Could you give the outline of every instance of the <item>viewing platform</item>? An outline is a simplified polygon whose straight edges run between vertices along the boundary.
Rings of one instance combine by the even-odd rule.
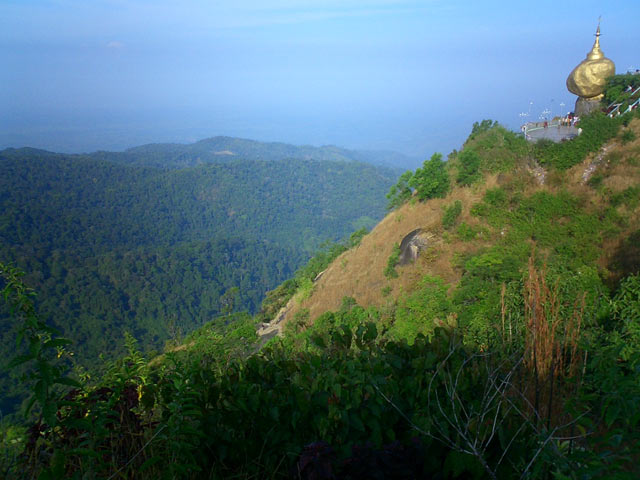
[[[570,123],[573,123],[559,118],[555,118],[550,122],[531,122],[524,124],[521,128],[522,131],[526,140],[533,142],[535,142],[541,139],[547,139],[557,143],[565,140],[569,140],[578,136],[582,130]]]

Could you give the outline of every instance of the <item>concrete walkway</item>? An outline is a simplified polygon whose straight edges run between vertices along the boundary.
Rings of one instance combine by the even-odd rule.
[[[559,142],[563,140],[568,140],[574,138],[579,135],[579,129],[571,126],[563,126],[556,124],[551,124],[547,127],[537,124],[527,124],[525,139],[534,142],[541,139],[547,139],[555,142]]]

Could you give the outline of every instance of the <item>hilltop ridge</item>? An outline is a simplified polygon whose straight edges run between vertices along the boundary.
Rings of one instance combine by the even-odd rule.
[[[470,274],[467,264],[487,252],[518,250],[505,256],[514,263],[510,276],[526,268],[526,255],[536,248],[539,256],[552,259],[562,255],[563,243],[572,244],[579,240],[567,240],[560,235],[577,235],[572,229],[586,229],[586,234],[578,241],[588,243],[589,258],[579,260],[598,269],[606,283],[611,285],[634,270],[620,264],[620,258],[626,258],[637,267],[637,251],[623,241],[638,230],[637,202],[631,198],[640,194],[640,170],[636,162],[640,135],[640,120],[634,118],[623,131],[624,140],[620,137],[611,140],[568,169],[559,171],[551,165],[540,166],[535,145],[531,151],[511,133],[497,125],[471,135],[461,150],[450,155],[448,168],[452,177],[452,187],[445,197],[419,201],[415,194],[381,220],[357,247],[345,251],[328,266],[316,280],[311,291],[290,300],[278,317],[281,326],[302,315],[311,323],[324,312],[339,310],[344,297],[352,297],[359,306],[394,310],[400,298],[410,296],[425,276],[439,278],[453,295],[462,279]],[[417,259],[395,269],[398,275],[384,275],[395,250],[415,232],[420,232],[422,239]],[[478,168],[477,177],[468,185],[462,185],[454,179],[464,170],[463,162],[472,153],[477,156]],[[443,226],[443,216],[459,202],[459,209],[452,225]],[[546,202],[552,208],[568,209],[547,212],[535,211]],[[537,222],[528,228],[520,222]],[[576,252],[582,246],[567,245]],[[503,215],[496,214],[496,209],[506,209]],[[498,254],[496,262],[507,261]],[[557,224],[566,224],[560,231]]]
[[[229,162],[239,159],[247,160],[276,161],[286,159],[294,159],[320,161],[360,162],[397,169],[413,168],[419,163],[417,159],[398,152],[384,151],[353,150],[331,145],[318,146],[304,145],[294,145],[281,142],[267,142],[224,136],[217,136],[200,140],[190,144],[166,143],[155,143],[133,147],[121,152],[95,152],[90,156],[127,164],[153,166],[169,168],[181,168],[209,163]]]

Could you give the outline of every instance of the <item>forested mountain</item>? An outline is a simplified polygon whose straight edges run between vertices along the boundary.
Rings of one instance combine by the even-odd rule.
[[[368,151],[350,150],[331,145],[318,147],[306,145],[299,146],[277,142],[266,142],[222,136],[217,136],[189,144],[150,144],[131,148],[123,152],[96,152],[90,155],[94,158],[107,160],[132,165],[141,165],[177,168],[209,163],[231,162],[238,159],[271,161],[286,159],[322,160],[335,161],[355,161],[394,168],[413,168],[419,163],[418,159],[390,151]]]
[[[316,160],[245,160],[169,169],[121,164],[84,155],[66,155],[25,148],[0,151],[0,262],[15,265],[28,273],[27,280],[39,293],[37,305],[40,314],[74,340],[82,365],[95,367],[99,354],[111,359],[124,352],[123,331],[130,331],[145,349],[162,348],[167,339],[178,338],[220,314],[224,309],[257,311],[265,293],[293,274],[297,267],[326,240],[335,241],[360,228],[370,228],[384,214],[384,193],[398,176],[394,170],[359,163]],[[0,329],[2,355],[8,356],[16,339],[4,312]],[[4,377],[1,406],[5,412],[12,400]]]
[[[119,246],[134,246],[148,244],[170,245],[179,242],[233,235],[251,236],[297,246],[310,253],[325,239],[339,237],[362,226],[370,226],[385,210],[379,194],[396,176],[396,171],[350,162],[324,162],[304,160],[258,161],[237,160],[232,163],[202,165],[198,167],[173,170],[125,166],[81,156],[67,156],[28,149],[16,150],[10,149],[0,153],[2,173],[0,188],[3,211],[2,235],[8,244],[22,244],[51,249],[62,248],[72,242],[95,253]]]

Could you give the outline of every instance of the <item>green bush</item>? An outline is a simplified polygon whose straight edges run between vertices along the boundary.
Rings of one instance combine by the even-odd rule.
[[[462,211],[462,205],[461,201],[457,200],[453,204],[446,207],[445,211],[442,218],[442,224],[445,229],[450,229],[454,227],[458,218]]]
[[[498,208],[502,208],[506,206],[508,202],[507,194],[501,187],[497,187],[492,189],[488,189],[485,193],[484,200],[490,206]]]
[[[475,151],[469,148],[466,148],[457,155],[458,171],[456,181],[459,185],[468,186],[477,181],[481,178],[480,170],[481,166],[481,158]]]
[[[357,246],[361,243],[362,238],[368,234],[368,229],[363,227],[352,234],[351,235],[349,239],[349,248],[353,248]]]
[[[631,142],[636,139],[636,135],[634,131],[632,130],[626,130],[622,133],[621,138],[622,144],[626,144]]]
[[[604,176],[601,174],[595,173],[597,174],[592,175],[587,182],[588,185],[593,188],[597,188],[601,186],[604,180]]]
[[[621,284],[620,291],[617,293],[612,302],[614,314],[620,323],[623,343],[623,348],[620,354],[624,360],[640,360],[640,274],[628,276]]]
[[[615,193],[610,196],[610,204],[616,207],[621,205],[625,205],[630,209],[635,209],[640,202],[640,186],[631,186],[620,192]]]
[[[577,427],[587,434],[586,448],[574,453],[574,457],[580,467],[576,474],[583,478],[595,478],[605,471],[607,477],[624,479],[633,478],[637,469],[637,459],[640,454],[640,384],[637,379],[640,363],[640,276],[632,275],[623,280],[619,292],[611,299],[608,312],[602,316],[603,329],[598,336],[587,337],[589,351],[598,353],[591,355],[585,365],[585,376],[578,394],[570,403],[573,415],[582,415]],[[607,455],[601,455],[602,449],[608,451]]]
[[[470,150],[476,153],[480,158],[479,166],[477,175],[486,171],[494,173],[510,171],[518,161],[522,160],[528,156],[530,151],[530,145],[523,137],[493,122],[489,128],[479,127],[477,133],[471,135],[465,144],[465,150]],[[469,168],[471,177],[475,176],[474,168]],[[473,159],[470,159],[471,167],[473,167]],[[471,182],[476,181],[472,177]],[[490,124],[486,123],[485,127]]]
[[[384,275],[388,278],[397,278],[398,274],[395,268],[397,266],[399,258],[401,252],[399,244],[395,243],[391,254],[388,260],[387,265],[384,271]]]
[[[445,197],[449,190],[450,186],[449,175],[447,171],[445,162],[443,161],[441,153],[434,153],[430,159],[424,162],[422,168],[418,168],[412,177],[408,180],[408,185],[416,190],[418,198],[423,201],[433,198],[440,198]]]
[[[412,190],[410,186],[410,182],[414,174],[412,171],[405,171],[400,177],[397,183],[392,186],[386,196],[388,200],[387,208],[391,210],[400,206],[410,199],[412,195]]]
[[[425,276],[418,284],[415,291],[400,300],[395,312],[394,322],[389,331],[389,336],[396,340],[406,340],[409,344],[413,343],[419,333],[429,337],[437,325],[436,321],[445,322],[447,317],[452,311],[452,305],[447,292],[448,288],[440,278]]]
[[[630,86],[634,89],[640,86],[640,76],[631,74],[624,74],[620,75],[616,75],[608,79],[604,94],[604,100],[606,104],[617,103],[621,103],[629,100],[631,92],[626,88]]]
[[[476,238],[478,231],[471,226],[463,222],[458,227],[456,231],[457,236],[463,241],[470,241]]]
[[[472,130],[468,140],[474,139],[477,136],[497,126],[499,122],[488,119],[485,119],[480,122],[474,122],[472,126]]]

